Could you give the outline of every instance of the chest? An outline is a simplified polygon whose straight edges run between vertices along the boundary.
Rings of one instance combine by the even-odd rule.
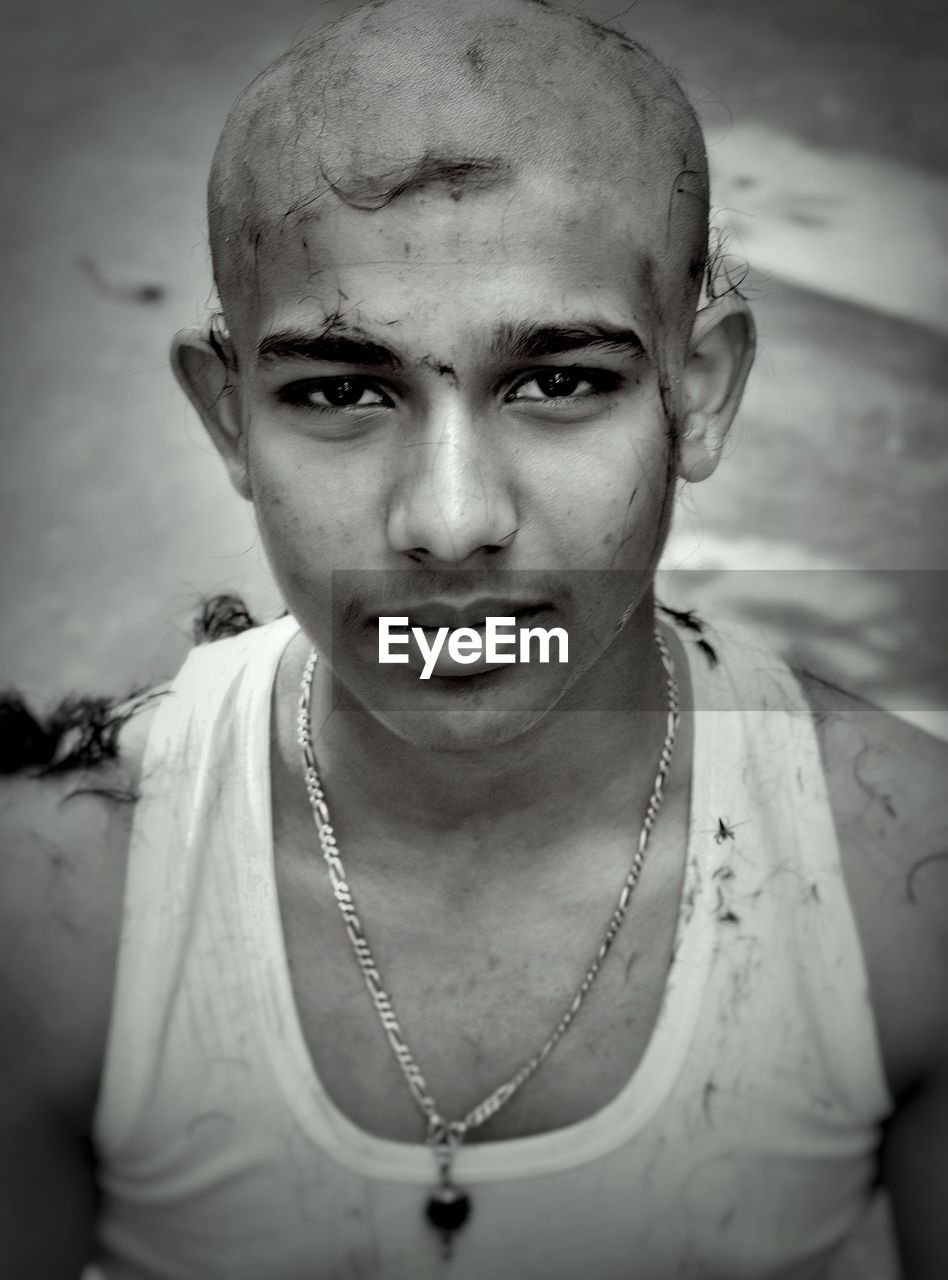
[[[435,895],[401,895],[360,880],[358,847],[345,859],[355,905],[398,1025],[393,1034],[407,1045],[441,1114],[450,1120],[463,1117],[542,1053],[566,1017],[569,1022],[535,1071],[488,1122],[470,1132],[467,1142],[492,1141],[551,1131],[579,1121],[604,1107],[627,1084],[644,1052],[659,1014],[674,947],[683,874],[686,815],[671,804],[665,829],[652,848],[625,917],[583,998],[575,1000],[595,964],[635,846],[632,839],[611,837],[577,852],[574,897],[521,890],[506,900],[489,895],[478,905],[440,903]],[[277,884],[288,962],[299,1023],[316,1073],[335,1105],[355,1124],[377,1137],[414,1142],[423,1136],[425,1126],[355,957],[314,839],[302,850],[297,837],[276,841]]]

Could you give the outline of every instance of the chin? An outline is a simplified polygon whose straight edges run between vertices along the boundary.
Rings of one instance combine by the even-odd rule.
[[[374,680],[372,689],[358,692],[353,683],[346,682],[348,696],[361,706],[362,711],[405,743],[422,750],[461,752],[474,752],[503,746],[527,735],[553,712],[569,686],[566,680],[532,677],[530,673],[507,666],[460,677],[436,677],[423,682],[403,668],[406,676],[379,684]]]
[[[453,707],[438,712],[401,710],[374,713],[376,719],[395,736],[408,745],[421,750],[458,753],[477,752],[501,747],[521,739],[542,722],[548,713],[542,710],[521,710]]]

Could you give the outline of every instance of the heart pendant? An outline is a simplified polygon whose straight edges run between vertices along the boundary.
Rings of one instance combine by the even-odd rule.
[[[433,1190],[426,1204],[426,1216],[431,1225],[440,1232],[445,1259],[449,1257],[452,1239],[469,1218],[471,1210],[470,1198],[466,1193],[449,1182],[444,1182]]]

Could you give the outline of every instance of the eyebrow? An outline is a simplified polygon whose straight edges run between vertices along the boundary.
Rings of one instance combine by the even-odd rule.
[[[597,348],[625,354],[642,354],[643,342],[633,330],[596,321],[585,321],[568,325],[519,323],[503,323],[494,332],[488,345],[491,358],[510,360],[529,360]],[[262,363],[273,363],[285,360],[303,360],[399,370],[404,362],[389,348],[373,340],[360,327],[348,326],[329,326],[318,332],[290,329],[279,330],[264,337],[257,347],[257,358]]]
[[[344,328],[330,326],[317,333],[290,329],[277,331],[264,337],[258,345],[257,356],[259,363],[270,363],[286,360],[303,360],[394,369],[401,367],[402,361],[392,350],[370,339],[360,328],[349,326]]]
[[[510,359],[528,360],[596,348],[627,354],[642,354],[643,342],[633,330],[596,321],[583,321],[567,325],[538,325],[523,323],[501,325],[495,333],[491,343],[491,355]]]

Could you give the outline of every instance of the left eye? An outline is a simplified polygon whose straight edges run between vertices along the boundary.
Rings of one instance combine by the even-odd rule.
[[[310,380],[292,384],[281,391],[280,398],[288,403],[319,410],[326,410],[383,406],[391,403],[377,387],[359,378],[346,377]]]
[[[553,368],[533,375],[530,379],[519,384],[507,396],[507,401],[533,401],[540,402],[559,399],[581,399],[608,389],[614,384],[604,375],[594,375],[589,371],[567,368]]]

